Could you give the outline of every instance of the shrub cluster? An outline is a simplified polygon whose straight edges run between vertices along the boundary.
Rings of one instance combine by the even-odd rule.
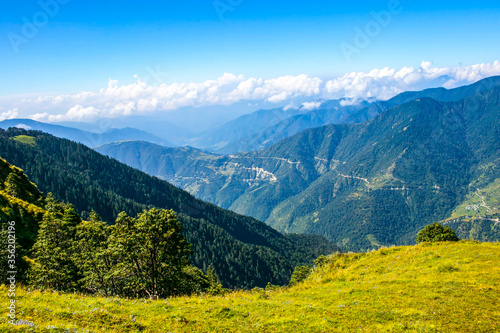
[[[117,295],[128,297],[147,297],[154,299],[167,296],[205,292],[216,293],[223,290],[220,282],[212,268],[208,276],[190,263],[189,256],[192,252],[189,244],[182,234],[182,226],[173,210],[155,209],[145,210],[135,218],[128,216],[124,213],[119,214],[114,225],[109,225],[102,221],[96,213],[92,212],[88,221],[82,221],[71,204],[59,204],[50,195],[47,199],[46,212],[41,222],[37,237],[29,260],[28,282],[35,287],[66,291],[81,291],[108,296]]]

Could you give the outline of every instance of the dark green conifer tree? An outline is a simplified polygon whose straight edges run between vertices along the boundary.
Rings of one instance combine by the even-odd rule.
[[[32,259],[29,275],[30,283],[38,287],[60,290],[75,290],[79,287],[78,283],[79,277],[77,268],[72,260],[74,248],[73,244],[77,225],[79,224],[80,219],[71,205],[60,205],[51,196],[47,198],[46,212],[40,224],[38,234],[32,250]]]

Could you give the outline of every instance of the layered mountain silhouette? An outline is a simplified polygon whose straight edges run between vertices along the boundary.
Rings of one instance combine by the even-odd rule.
[[[365,102],[349,105],[349,101],[344,99],[327,101],[323,102],[318,109],[307,111],[299,109],[288,109],[280,108],[268,110],[260,110],[251,114],[242,116],[211,130],[207,131],[197,138],[186,142],[189,145],[221,154],[233,154],[238,152],[260,150],[268,147],[284,139],[307,129],[330,124],[341,124],[358,123],[370,120],[389,108],[420,98],[427,97],[442,101],[457,101],[481,91],[500,85],[500,77],[491,77],[471,85],[454,89],[435,88],[414,92],[404,92],[387,101]]]
[[[376,117],[369,121],[357,124],[329,125],[303,131],[263,150],[223,156],[191,148],[165,148],[145,142],[121,142],[98,147],[98,151],[151,174],[168,180],[198,197],[239,213],[252,216],[283,232],[311,233],[322,235],[347,249],[364,250],[384,245],[413,243],[416,232],[428,223],[454,217],[455,227],[471,235],[473,228],[481,240],[498,240],[496,217],[500,192],[500,156],[500,87],[489,89],[500,81],[497,76],[472,85],[451,90],[435,89],[401,95],[381,106],[371,106],[360,113],[373,113]],[[484,211],[469,209],[466,214],[477,212],[481,218],[480,232],[472,227],[473,220],[459,220],[460,214],[476,201],[480,201]]]
[[[87,131],[71,127],[44,123],[28,119],[12,119],[8,120],[0,121],[0,128],[5,129],[12,127],[20,128],[30,130],[39,130],[53,135],[57,137],[67,139],[84,144],[89,147],[93,147],[104,144],[118,141],[133,140],[142,140],[166,146],[175,146],[175,145],[153,134],[140,130],[128,127],[119,129],[115,128],[106,129],[101,133]]]

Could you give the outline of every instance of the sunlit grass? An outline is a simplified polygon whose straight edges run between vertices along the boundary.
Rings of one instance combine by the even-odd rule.
[[[0,324],[0,331],[59,331],[72,330],[94,332],[133,332],[142,330],[148,332],[393,332],[500,332],[500,243],[457,242],[458,243],[424,244],[416,246],[387,248],[366,254],[332,255],[324,266],[316,269],[308,280],[292,288],[282,288],[272,291],[240,291],[219,297],[201,296],[183,297],[157,301],[94,297],[80,295],[20,290],[17,299],[18,318],[34,323],[36,327],[20,326],[14,327],[6,323],[5,309]],[[7,288],[0,287],[3,310],[7,305]]]
[[[36,138],[31,136],[24,135],[20,135],[18,136],[12,138],[12,139],[21,143],[31,145],[36,145]]]

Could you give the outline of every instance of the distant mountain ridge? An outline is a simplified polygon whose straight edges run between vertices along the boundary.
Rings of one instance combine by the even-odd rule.
[[[420,98],[428,97],[444,102],[457,101],[482,91],[488,90],[500,84],[500,76],[483,79],[473,84],[453,89],[437,88],[432,88],[421,91],[409,92],[404,92],[386,101],[366,102],[349,105],[348,101],[343,99],[339,100],[323,101],[317,109],[309,111],[297,109],[288,109],[280,108],[268,110],[260,110],[251,114],[245,115],[204,133],[198,138],[188,141],[189,145],[208,150],[220,154],[232,154],[240,152],[260,150],[271,146],[279,141],[298,133],[304,130],[330,124],[341,124],[360,123],[372,119],[389,108]]]
[[[420,98],[431,98],[443,102],[455,102],[474,95],[482,91],[487,91],[500,85],[500,76],[495,76],[483,79],[473,84],[459,87],[451,89],[447,89],[442,87],[425,89],[421,91],[409,91],[401,93],[386,101],[380,101],[349,116],[345,123],[360,123],[372,119],[388,109]]]
[[[146,132],[164,140],[168,144],[163,144],[159,142],[153,142],[160,144],[167,146],[180,146],[185,144],[185,140],[193,136],[193,133],[170,122],[160,119],[153,118],[145,116],[124,116],[116,118],[103,118],[90,123],[74,122],[62,122],[57,124],[64,126],[75,128],[86,131],[103,133],[108,131],[111,128],[121,129],[126,128],[132,128]],[[142,138],[146,141],[152,142],[152,141]]]
[[[281,140],[308,128],[317,127],[330,123],[340,123],[352,113],[370,104],[366,102],[344,106],[345,99],[321,102],[319,107],[314,110],[305,110],[301,108],[280,108],[260,110],[237,118],[204,133],[199,137],[187,141],[188,145],[204,149],[221,154],[230,154],[246,151],[259,150],[268,147]]]
[[[345,123],[349,116],[355,112],[370,103],[364,102],[360,104],[344,106],[337,106],[329,108],[322,107],[316,110],[303,114],[294,115],[247,137],[227,145],[224,149],[215,150],[218,153],[231,153],[247,151],[254,151],[263,149],[269,147],[278,142],[286,138],[296,134],[306,129],[318,127],[329,124],[340,124]]]
[[[0,128],[7,129],[10,127],[16,127],[30,130],[39,130],[53,135],[58,137],[67,139],[84,144],[89,147],[93,147],[117,141],[134,140],[142,140],[166,146],[174,146],[173,144],[150,133],[140,130],[132,128],[123,128],[119,129],[115,128],[111,128],[102,133],[98,133],[86,131],[75,128],[64,126],[44,123],[28,119],[8,119],[0,122]]]
[[[124,117],[113,119],[102,119],[94,123],[75,123],[47,124],[27,119],[13,119],[0,122],[0,128],[6,129],[13,126],[19,126],[29,129],[41,130],[59,137],[82,143],[90,147],[95,147],[118,141],[145,141],[169,147],[191,146],[218,154],[235,154],[241,152],[262,150],[286,138],[305,130],[330,124],[348,124],[365,122],[375,117],[389,108],[420,98],[429,97],[443,102],[456,101],[494,87],[500,85],[500,76],[481,80],[471,85],[453,89],[433,88],[415,92],[404,92],[386,101],[365,101],[351,105],[352,101],[344,99],[317,102],[316,109],[310,110],[303,107],[287,107],[259,110],[242,116],[200,133],[196,133],[179,127],[167,121],[152,119],[144,116]],[[87,129],[99,129],[98,133]]]
[[[500,160],[500,87],[482,90],[500,79],[494,78],[473,85],[452,90],[431,90],[419,93],[409,93],[400,100],[431,93],[443,93],[442,99],[465,98],[454,102],[441,102],[434,99],[420,97],[412,101],[390,108],[368,122],[349,125],[329,125],[304,131],[263,150],[226,156],[217,155],[190,148],[168,149],[145,143],[116,143],[97,148],[100,152],[170,181],[198,197],[239,213],[253,216],[284,232],[313,233],[323,235],[340,246],[354,250],[365,250],[383,245],[413,243],[415,233],[425,224],[453,216],[460,217],[469,200],[471,204],[481,199],[473,193],[487,194],[485,204],[490,210],[484,224],[471,226],[468,220],[458,221],[456,226],[470,234],[478,233],[478,240],[497,240],[499,234],[495,226],[500,198]]]

